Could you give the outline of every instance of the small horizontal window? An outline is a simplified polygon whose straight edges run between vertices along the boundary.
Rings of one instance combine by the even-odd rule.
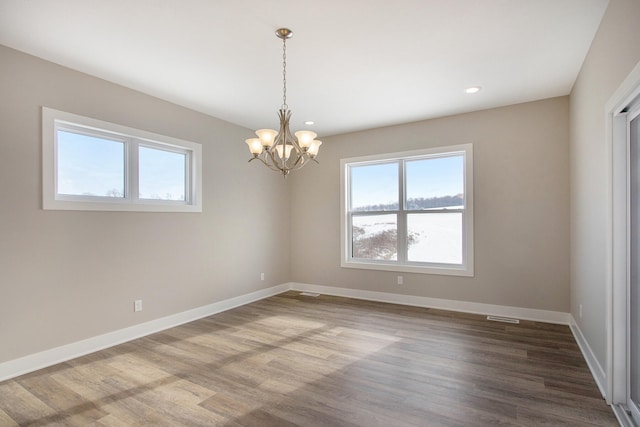
[[[201,212],[201,145],[195,143],[109,123],[43,107],[43,209],[182,212]]]

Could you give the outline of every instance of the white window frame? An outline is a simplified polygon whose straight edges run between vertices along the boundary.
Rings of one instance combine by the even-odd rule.
[[[42,106],[43,187],[43,210],[82,210],[115,211],[169,212],[202,212],[202,151],[201,144],[149,132],[61,111]],[[125,171],[124,198],[61,194],[57,193],[58,159],[57,138],[59,130],[123,142],[125,148],[124,165]],[[186,192],[184,201],[168,200],[142,199],[138,198],[138,147],[147,147],[176,153],[185,154],[185,174]]]
[[[341,219],[341,267],[351,268],[459,276],[474,277],[473,245],[473,147],[471,143],[465,144],[394,153],[367,156],[341,159],[340,163],[341,179],[340,199]],[[351,166],[359,166],[369,164],[379,164],[387,162],[402,162],[430,158],[435,158],[455,155],[462,155],[464,159],[464,192],[465,196],[464,209],[460,210],[449,209],[449,213],[461,211],[463,215],[463,245],[462,264],[451,264],[412,262],[405,260],[390,261],[382,260],[370,260],[356,259],[351,257],[352,233],[349,207],[350,179],[349,172]],[[403,167],[400,168],[402,175],[399,176],[400,194],[398,213],[398,239],[400,245],[405,240],[401,235],[406,223],[406,215],[411,212],[402,206],[405,198],[402,193],[406,185]]]

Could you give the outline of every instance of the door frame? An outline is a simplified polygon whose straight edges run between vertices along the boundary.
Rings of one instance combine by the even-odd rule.
[[[629,131],[627,113],[634,100],[640,99],[640,63],[638,63],[605,105],[605,124],[607,163],[607,189],[608,195],[607,230],[608,234],[607,243],[607,353],[606,370],[607,382],[605,398],[621,421],[631,422],[625,409],[629,394],[627,377],[629,368],[627,357],[628,352],[627,343],[629,338],[628,323],[628,287],[630,258],[629,241],[628,237],[630,228],[629,178],[630,168],[629,142]]]

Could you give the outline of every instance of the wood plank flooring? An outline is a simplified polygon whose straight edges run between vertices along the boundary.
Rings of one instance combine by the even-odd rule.
[[[308,297],[289,292],[0,383],[0,426],[361,426],[536,426],[540,425],[617,426],[615,416],[602,399],[568,327],[531,322],[514,325],[488,321],[482,316],[324,296]]]

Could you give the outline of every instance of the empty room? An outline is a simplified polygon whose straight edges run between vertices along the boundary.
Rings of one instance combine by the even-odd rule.
[[[636,0],[325,0],[132,0],[0,0],[0,426],[27,426],[640,426],[640,2]]]

